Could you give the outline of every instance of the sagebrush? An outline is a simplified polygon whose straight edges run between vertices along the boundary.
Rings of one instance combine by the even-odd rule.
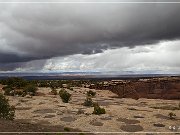
[[[64,103],[68,103],[71,97],[71,94],[66,91],[67,90],[62,89],[59,91],[59,95]]]
[[[9,119],[9,120],[13,120],[15,115],[15,109],[12,105],[11,107],[8,101],[8,99],[6,99],[6,97],[0,93],[0,118]]]

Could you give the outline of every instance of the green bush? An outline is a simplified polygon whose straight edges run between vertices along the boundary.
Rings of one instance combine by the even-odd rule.
[[[59,95],[64,103],[68,103],[70,99],[71,95],[71,94],[66,91],[67,90],[62,89],[59,91]]]
[[[12,77],[13,78],[9,78],[2,80],[2,84],[5,85],[11,85],[13,87],[17,88],[21,88],[25,87],[28,83],[27,81],[22,78]]]
[[[9,86],[5,86],[7,87],[3,87],[4,91],[4,95],[13,96],[17,95],[20,96],[25,96],[26,94],[27,93],[23,90],[16,90]]]
[[[105,109],[100,107],[98,104],[99,103],[94,103],[94,109],[93,114],[100,115],[101,114],[105,114],[106,113]]]
[[[94,92],[91,90],[90,89],[87,93],[87,96],[92,96],[93,98],[96,94],[96,92]]]
[[[36,94],[37,88],[36,86],[32,85],[28,85],[24,88],[24,92],[32,96],[34,96]]]
[[[59,92],[59,95],[65,92],[66,91],[63,87]]]
[[[93,102],[91,98],[92,97],[86,97],[86,99],[84,103],[82,104],[85,106],[93,106]]]
[[[13,120],[15,115],[15,108],[14,107],[9,105],[8,100],[9,99],[6,99],[4,95],[0,94],[0,118],[9,119],[9,120]]]

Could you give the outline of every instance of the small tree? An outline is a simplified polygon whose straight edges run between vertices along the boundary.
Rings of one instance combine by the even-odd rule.
[[[91,98],[92,97],[86,97],[86,99],[84,103],[82,104],[85,106],[93,106],[93,102]]]
[[[70,99],[71,95],[71,94],[66,91],[67,90],[62,89],[59,91],[59,95],[64,103],[68,103]]]
[[[6,99],[4,95],[0,94],[0,118],[2,118],[12,120],[14,119],[15,112],[15,108],[14,107],[9,105],[8,100],[9,99]]]
[[[106,113],[105,109],[100,107],[98,104],[99,103],[94,103],[94,109],[93,114],[100,115],[101,114],[105,114]]]

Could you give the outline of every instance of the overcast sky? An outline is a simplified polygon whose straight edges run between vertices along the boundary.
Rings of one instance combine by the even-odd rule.
[[[53,3],[49,4],[37,3],[19,4],[21,3],[0,3],[0,72],[5,72],[9,71],[18,72],[25,72],[38,71],[45,72],[68,71],[117,71],[121,73],[131,72],[136,73],[180,73],[180,3],[173,4],[153,3],[149,4],[127,3],[129,4],[115,3],[112,4],[108,3],[85,3],[91,0],[81,0],[82,3],[76,4],[78,3]],[[16,2],[11,0],[10,2]]]

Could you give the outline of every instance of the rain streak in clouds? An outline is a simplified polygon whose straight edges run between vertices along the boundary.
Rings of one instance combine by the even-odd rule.
[[[180,4],[159,4],[155,3],[151,4],[89,4],[85,3],[81,4],[22,4],[15,3],[11,4],[0,4],[0,71],[83,71],[119,71],[150,72],[159,72],[180,73],[180,63],[178,59],[180,54],[180,17],[178,13],[180,12]]]

